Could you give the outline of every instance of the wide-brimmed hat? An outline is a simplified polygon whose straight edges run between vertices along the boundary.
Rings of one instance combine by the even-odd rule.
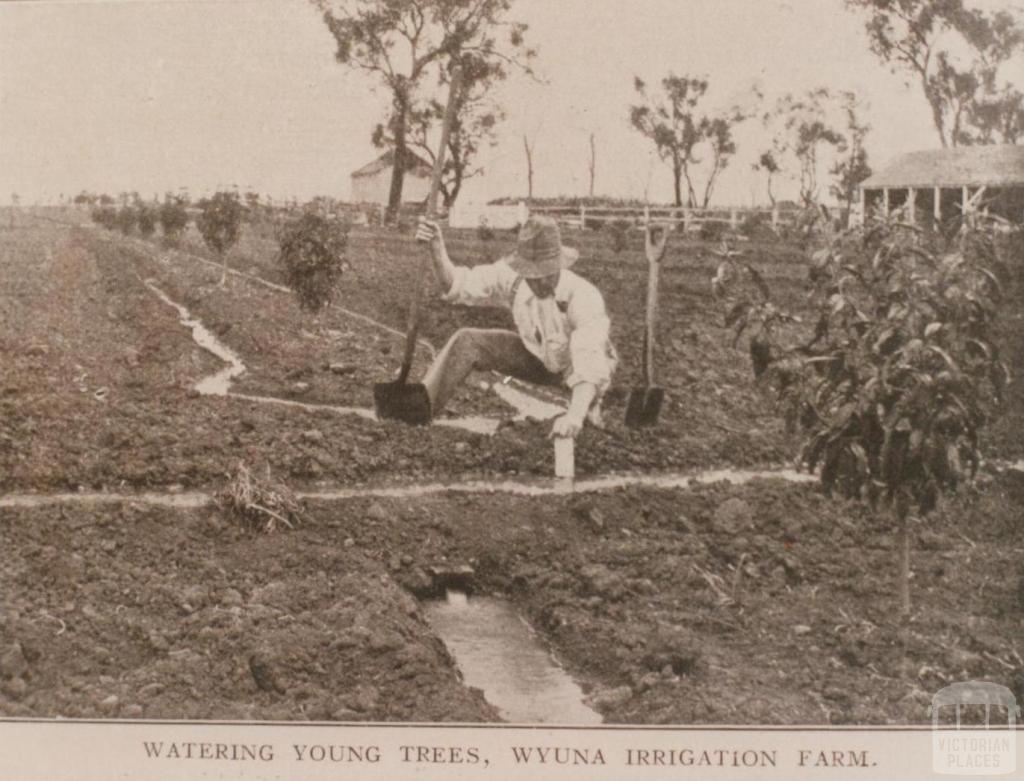
[[[507,258],[508,264],[516,273],[525,278],[539,278],[549,276],[574,264],[579,259],[579,251],[573,248],[562,246],[558,224],[554,219],[542,216],[530,216],[519,230],[516,252]]]

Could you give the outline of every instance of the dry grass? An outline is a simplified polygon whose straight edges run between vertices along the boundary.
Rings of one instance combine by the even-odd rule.
[[[255,475],[243,462],[239,462],[228,484],[219,495],[220,506],[230,515],[251,530],[268,534],[280,531],[282,527],[292,530],[303,518],[300,502],[287,486],[272,479],[268,465],[262,478]]]

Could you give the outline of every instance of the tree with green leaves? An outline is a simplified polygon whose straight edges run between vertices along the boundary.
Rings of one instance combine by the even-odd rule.
[[[968,108],[968,122],[974,133],[971,142],[979,144],[1017,144],[1024,139],[1024,94],[1013,86],[1005,85],[1003,89],[991,95],[984,95],[972,101]]]
[[[196,226],[208,247],[219,256],[222,264],[222,274],[218,285],[225,286],[227,277],[227,253],[239,238],[244,209],[237,192],[219,191],[210,198],[201,199],[198,204],[200,212],[195,221]]]
[[[158,210],[158,218],[165,241],[172,246],[176,245],[188,224],[189,217],[186,207],[186,200],[184,196],[174,194],[170,192],[166,192]]]
[[[506,114],[491,96],[491,90],[495,83],[507,78],[507,72],[501,61],[489,61],[471,56],[461,58],[463,78],[460,94],[456,97],[455,113],[443,167],[440,193],[445,208],[453,206],[466,180],[482,174],[483,168],[475,164],[478,153],[483,147],[493,147],[496,143],[496,129]],[[431,98],[409,112],[408,146],[418,153],[432,165],[437,155],[436,135],[443,119],[445,106],[439,99]],[[371,139],[376,147],[395,150],[396,146],[393,124],[379,123]],[[442,87],[449,82],[447,70],[440,69],[439,80]]]
[[[140,200],[135,206],[136,218],[137,225],[141,236],[147,239],[151,237],[155,231],[158,218],[158,209],[153,205]]]
[[[1001,82],[1001,76],[1024,45],[1024,30],[1010,11],[986,12],[976,8],[968,8],[963,0],[846,0],[847,7],[866,16],[865,26],[871,51],[894,72],[901,72],[918,83],[930,107],[933,124],[943,147],[985,142],[985,138],[1002,140],[1009,144],[1018,131],[999,139],[1002,121],[992,121],[991,115],[1015,114],[1021,109],[1012,89]],[[986,106],[979,116],[978,105]]]
[[[708,78],[670,74],[662,80],[662,95],[654,96],[648,92],[646,83],[637,76],[632,83],[642,102],[630,106],[630,125],[654,144],[659,158],[671,165],[676,207],[683,205],[682,183],[686,181],[686,206],[707,208],[720,173],[725,170],[737,150],[732,131],[734,126],[750,117],[736,105],[720,113],[700,113],[698,106],[709,90]],[[702,166],[705,177],[702,188],[695,180]]]
[[[347,240],[350,224],[319,203],[313,201],[303,209],[302,213],[289,219],[278,232],[279,252],[278,261],[282,268],[286,284],[294,290],[301,308],[315,314],[330,302],[346,261]]]
[[[780,397],[790,426],[802,434],[801,462],[810,470],[819,469],[825,491],[860,500],[889,517],[899,540],[899,604],[904,617],[910,613],[910,518],[926,518],[943,495],[974,474],[980,460],[980,432],[995,413],[1009,376],[1000,359],[994,335],[1002,297],[998,271],[1004,266],[994,234],[967,224],[951,246],[940,235],[888,220],[836,233],[811,258],[811,279],[818,315],[812,334],[795,344],[785,344],[779,324],[796,322],[772,304],[768,287],[756,271],[731,259],[716,273],[717,291],[727,304],[726,324],[738,338],[748,332],[756,377]]]
[[[748,118],[748,114],[738,107],[732,107],[721,113],[701,113],[699,107],[709,88],[708,78],[670,74],[661,80],[662,95],[651,95],[644,80],[634,77],[634,88],[642,102],[630,106],[629,116],[632,127],[654,143],[660,158],[671,166],[676,206],[683,206],[682,183],[687,184],[686,205],[707,208],[718,176],[728,165],[737,148],[732,133],[733,127]],[[696,183],[696,177],[705,159],[703,188]]]
[[[410,118],[419,105],[419,92],[430,71],[445,71],[453,61],[482,63],[503,73],[505,68],[517,65],[529,71],[528,62],[534,52],[525,46],[526,24],[507,20],[513,0],[311,0],[322,12],[326,24],[336,43],[336,59],[341,63],[370,74],[381,81],[389,91],[392,105],[387,127],[395,153],[387,209],[390,220],[395,219],[401,204],[404,173],[409,169],[409,144]]]

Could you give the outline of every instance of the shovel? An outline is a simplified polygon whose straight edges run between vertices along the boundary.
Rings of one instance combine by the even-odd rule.
[[[414,425],[423,425],[429,423],[432,416],[430,400],[425,386],[421,383],[407,383],[415,351],[419,326],[419,312],[422,290],[431,260],[429,246],[425,248],[417,267],[413,284],[413,295],[408,315],[406,341],[403,359],[396,381],[375,384],[373,390],[376,412],[379,419],[395,419]],[[425,213],[431,218],[436,216],[437,201],[443,170],[445,154],[449,142],[462,75],[461,66],[457,65],[452,70],[448,99],[444,116],[439,149],[434,161],[431,183]]]
[[[627,427],[636,428],[656,425],[664,398],[664,389],[654,386],[654,374],[653,370],[657,309],[657,293],[660,264],[667,240],[667,228],[657,242],[653,240],[649,218],[649,212],[645,212],[645,250],[649,265],[649,272],[647,293],[646,319],[643,343],[642,365],[645,385],[631,389],[626,408],[625,423]]]

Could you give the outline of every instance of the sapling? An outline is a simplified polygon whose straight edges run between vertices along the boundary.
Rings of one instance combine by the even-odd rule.
[[[226,255],[239,238],[244,209],[237,194],[233,192],[220,191],[209,198],[202,199],[198,204],[200,211],[195,223],[207,246],[218,255],[222,264],[222,273],[219,285],[223,287],[226,282],[228,269]]]
[[[320,311],[332,298],[337,281],[340,277],[344,266],[349,224],[333,214],[309,207],[297,216],[291,218],[280,228],[278,238],[280,248],[279,259],[286,283],[295,291],[300,307],[314,313]]]
[[[188,223],[188,213],[185,206],[185,198],[167,193],[158,211],[158,216],[164,238],[168,244],[176,244]]]
[[[891,518],[899,537],[900,559],[899,598],[902,616],[910,615],[910,517],[926,517],[942,495],[973,475],[980,461],[979,434],[998,406],[1008,377],[993,336],[1001,298],[999,253],[992,235],[967,224],[952,245],[943,245],[943,237],[895,222],[879,222],[837,233],[811,257],[810,276],[817,317],[813,332],[802,344],[783,345],[777,323],[794,319],[770,303],[767,284],[728,258],[716,274],[717,286],[731,304],[726,321],[737,336],[752,330],[750,345],[755,373],[782,398],[789,425],[803,435],[799,461],[810,470],[818,469],[826,491],[858,499]]]
[[[138,222],[138,215],[136,209],[132,206],[128,204],[124,204],[116,211],[116,225],[123,235],[129,235]]]
[[[140,233],[143,238],[148,238],[152,236],[155,231],[157,218],[157,211],[153,206],[144,202],[139,202],[136,206],[136,211],[138,228]]]

